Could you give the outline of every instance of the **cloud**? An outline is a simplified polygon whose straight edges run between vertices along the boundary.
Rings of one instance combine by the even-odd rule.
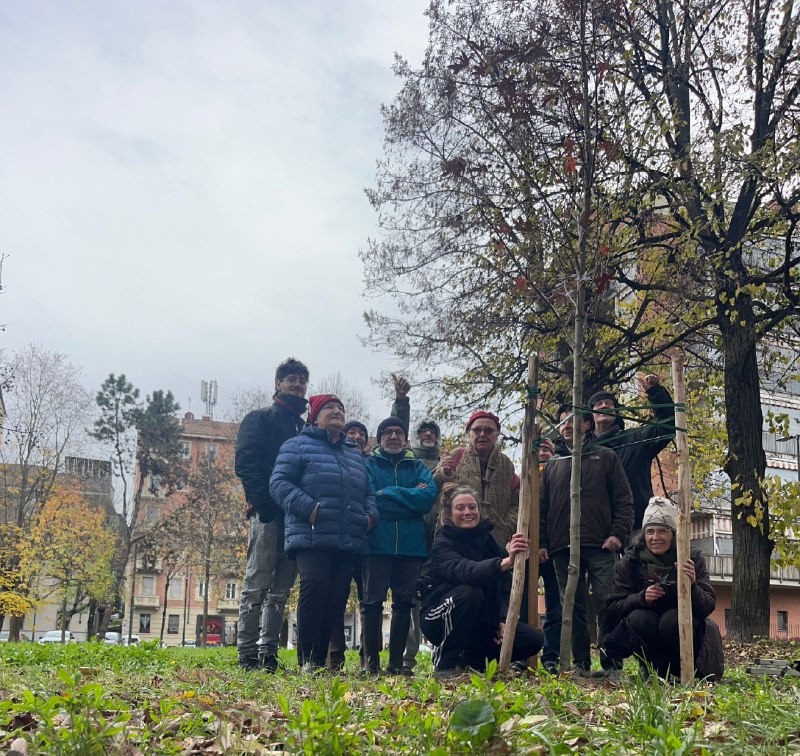
[[[6,116],[0,123],[0,251],[10,255],[4,273],[3,322],[10,324],[4,336],[8,350],[33,340],[69,354],[97,384],[108,371],[127,372],[147,390],[163,385],[185,401],[201,378],[217,377],[223,393],[265,374],[288,353],[302,354],[319,376],[340,369],[347,379],[365,383],[384,368],[380,359],[361,349],[361,274],[356,251],[375,230],[375,219],[361,192],[371,181],[382,138],[379,108],[398,88],[389,70],[395,49],[419,59],[426,33],[423,2],[314,1],[298,4],[241,0],[237,2],[137,2],[13,3],[0,7],[0,92]]]

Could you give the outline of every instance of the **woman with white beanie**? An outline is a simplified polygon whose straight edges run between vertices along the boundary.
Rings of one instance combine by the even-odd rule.
[[[643,517],[643,531],[639,540],[627,548],[616,568],[613,585],[608,601],[608,610],[617,626],[604,640],[605,652],[616,659],[634,655],[650,664],[659,676],[666,678],[669,673],[680,676],[680,650],[677,599],[678,569],[690,579],[695,660],[700,657],[703,644],[708,635],[708,643],[719,644],[719,649],[712,649],[713,656],[721,661],[722,653],[719,631],[708,631],[707,619],[715,607],[716,597],[703,556],[699,551],[692,551],[691,556],[682,566],[677,564],[676,542],[677,510],[670,500],[655,495],[650,500]],[[696,668],[699,677],[717,673]]]

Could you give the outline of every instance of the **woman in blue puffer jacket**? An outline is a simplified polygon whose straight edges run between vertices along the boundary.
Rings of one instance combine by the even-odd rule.
[[[298,626],[297,652],[300,665],[320,669],[325,665],[331,630],[337,615],[343,615],[349,593],[355,555],[366,551],[366,534],[378,520],[378,510],[368,480],[362,453],[355,443],[344,435],[345,413],[341,400],[333,394],[311,396],[308,423],[301,433],[281,446],[270,481],[270,493],[285,511],[285,552],[296,560],[301,583],[297,612]]]

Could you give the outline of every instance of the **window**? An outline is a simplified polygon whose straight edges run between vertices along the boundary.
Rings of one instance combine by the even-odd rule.
[[[206,585],[204,581],[200,580],[197,585],[197,598],[205,598],[205,593]]]
[[[152,576],[141,576],[140,581],[141,591],[140,595],[145,596],[155,596],[155,578]]]
[[[167,632],[170,634],[177,634],[179,630],[179,615],[174,614],[170,614],[168,617],[168,623]]]
[[[236,581],[227,581],[225,589],[225,598],[229,600],[233,600],[237,598],[237,593],[238,585]]]
[[[139,621],[139,634],[149,634],[151,625],[151,614],[148,613],[144,614],[140,614]]]
[[[788,611],[777,610],[777,632],[786,634],[788,631]]]
[[[180,599],[182,596],[182,578],[177,578],[170,581],[169,594],[169,599]]]
[[[216,444],[210,443],[206,443],[206,452],[208,461],[212,463],[216,461],[217,453],[218,448]]]
[[[186,459],[191,459],[191,442],[185,441],[180,441],[178,445],[179,445],[179,453],[181,458]]]

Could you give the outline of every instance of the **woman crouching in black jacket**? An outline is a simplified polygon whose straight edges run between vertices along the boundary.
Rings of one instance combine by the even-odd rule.
[[[458,673],[458,667],[471,667],[477,670],[485,669],[487,659],[498,659],[504,632],[511,586],[511,570],[515,554],[527,551],[530,542],[521,534],[513,535],[507,551],[496,544],[491,534],[494,525],[488,520],[482,520],[476,492],[471,488],[448,482],[443,487],[440,497],[439,530],[434,540],[428,565],[428,584],[435,586],[423,600],[421,611],[421,629],[430,642],[436,647],[433,658],[436,677],[451,677]],[[539,651],[543,643],[543,633],[519,621],[512,649],[512,660],[526,659]]]

